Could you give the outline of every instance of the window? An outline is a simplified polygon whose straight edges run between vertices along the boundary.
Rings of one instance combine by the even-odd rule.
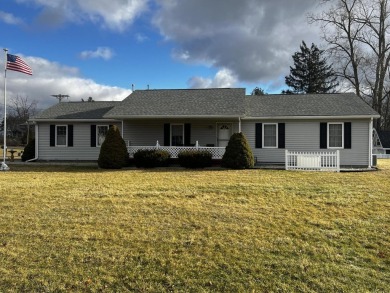
[[[109,129],[109,126],[107,125],[97,125],[96,128],[97,126],[96,133],[97,131],[96,140],[96,146],[101,146],[103,143],[106,137],[107,133]]]
[[[67,126],[65,125],[57,125],[56,128],[56,146],[67,146]]]
[[[171,127],[171,146],[183,146],[184,144],[184,125],[182,124],[172,124]]]
[[[344,135],[344,127],[343,123],[328,123],[328,148],[342,148],[344,147],[344,143],[343,139]]]
[[[264,123],[263,126],[263,148],[277,148],[278,146],[278,137],[277,130],[278,132],[277,125],[276,123],[269,124],[271,123]]]

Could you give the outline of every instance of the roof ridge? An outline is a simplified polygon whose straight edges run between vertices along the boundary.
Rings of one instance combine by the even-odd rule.
[[[245,88],[231,88],[225,87],[227,88],[197,88],[179,89],[135,89],[134,92],[139,91],[195,91],[212,90],[239,90],[244,89],[245,91]]]

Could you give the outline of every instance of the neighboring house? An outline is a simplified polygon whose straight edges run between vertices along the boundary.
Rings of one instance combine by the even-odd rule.
[[[131,154],[141,148],[151,148],[157,145],[170,151],[174,158],[183,147],[201,147],[211,151],[214,158],[221,158],[230,137],[235,132],[242,132],[246,135],[258,164],[286,164],[286,151],[325,152],[334,152],[338,149],[341,166],[349,167],[372,167],[372,120],[380,116],[355,94],[278,95],[250,96],[245,95],[245,89],[145,90],[137,90],[121,102],[63,102],[51,107],[32,119],[36,124],[36,158],[42,160],[96,160],[108,126],[116,123],[119,128]]]

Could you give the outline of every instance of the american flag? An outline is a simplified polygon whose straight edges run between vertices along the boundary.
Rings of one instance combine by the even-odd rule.
[[[17,71],[30,75],[32,75],[32,71],[31,67],[24,62],[21,58],[15,55],[7,54],[7,64],[6,69]]]

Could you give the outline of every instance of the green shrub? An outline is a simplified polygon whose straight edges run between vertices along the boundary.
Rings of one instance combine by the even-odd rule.
[[[141,168],[149,168],[160,167],[169,166],[170,154],[168,151],[162,150],[138,150],[138,151],[134,153],[134,159],[136,167]]]
[[[98,164],[100,168],[109,169],[120,169],[128,164],[129,160],[129,157],[126,145],[123,139],[120,134],[118,127],[114,125],[115,126],[111,126],[101,147],[99,156],[98,160]]]
[[[234,133],[231,137],[226,148],[225,154],[222,159],[222,166],[229,168],[236,169],[241,169],[250,168],[254,166],[254,159],[252,151],[248,143],[244,134],[242,133]]]
[[[35,139],[32,139],[26,146],[24,149],[23,153],[21,157],[21,160],[24,162],[33,159],[35,156]]]
[[[211,153],[207,151],[197,150],[184,150],[186,151],[181,151],[178,155],[178,159],[180,166],[187,168],[203,168],[208,167],[212,165],[212,155]]]

